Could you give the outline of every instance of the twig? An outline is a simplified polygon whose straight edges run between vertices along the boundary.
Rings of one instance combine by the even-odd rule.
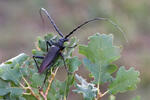
[[[97,98],[96,96],[95,100],[100,100],[101,94],[101,92],[99,88],[99,85],[97,85],[98,92],[97,93]]]
[[[100,92],[97,94],[97,98],[95,98],[95,100],[99,100],[109,92],[109,90],[108,90],[102,94],[100,91],[101,90],[97,90]]]
[[[47,100],[48,90],[49,92],[52,82],[54,79],[59,68],[58,66],[53,74],[53,72],[52,71],[51,77],[49,81],[48,86],[45,92],[45,94],[43,91],[39,91],[42,96],[43,96],[44,100]]]
[[[29,89],[27,88],[29,87],[25,87],[22,83],[19,83],[21,87],[25,90]]]
[[[41,95],[44,99],[45,100],[47,100],[47,96],[44,96],[46,95],[42,92],[44,91],[39,91]]]
[[[106,95],[109,91],[108,89],[107,91],[100,95],[100,97],[102,97]]]
[[[46,97],[47,96],[49,89],[50,91],[50,87],[52,83],[52,81],[53,81],[55,77],[59,67],[57,67],[57,70],[56,68],[55,73],[52,73],[51,80],[50,78],[48,86],[45,93]]]
[[[64,100],[66,100],[66,96],[64,96]]]
[[[39,96],[35,94],[30,85],[24,77],[22,75],[22,78],[27,85],[29,87],[24,87],[20,82],[20,85],[25,89],[29,89],[31,94],[32,95],[38,100],[40,100],[40,97]]]

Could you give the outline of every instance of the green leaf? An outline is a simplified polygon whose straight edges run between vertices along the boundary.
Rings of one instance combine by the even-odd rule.
[[[64,95],[62,96],[66,95],[67,96],[69,92],[70,87],[74,84],[75,78],[74,80],[74,75],[69,75],[64,82],[59,82],[60,85],[59,90],[60,95]]]
[[[46,40],[47,41],[53,40],[51,41],[56,42],[57,42],[59,38],[58,36],[54,36],[53,34],[47,34],[43,37],[45,38],[39,37],[37,38],[38,46],[37,44],[38,48],[41,48],[39,49],[43,52],[47,52]]]
[[[81,64],[81,61],[77,58],[79,57],[74,57],[66,60],[68,67],[69,65],[69,70],[70,72],[74,72],[78,70],[78,66],[82,65]]]
[[[21,79],[22,75],[24,75],[24,72],[22,74],[22,70],[23,71],[25,71],[25,67],[26,61],[27,61],[29,57],[25,54],[23,53],[7,61],[6,62],[1,64],[0,67],[0,96],[2,96],[6,99],[10,99],[11,97],[11,100],[23,100],[22,93],[23,95],[24,90],[22,88],[18,87]]]
[[[31,82],[32,87],[37,88],[41,86],[42,86],[42,85],[44,81],[45,75],[44,74],[34,73],[33,72],[31,79],[32,84]]]
[[[86,56],[87,58],[83,60],[84,64],[94,77],[94,82],[101,84],[109,81],[113,79],[112,78],[111,74],[116,71],[116,66],[112,65],[110,67],[110,64],[120,58],[120,51],[121,53],[120,47],[114,46],[113,43],[113,36],[111,35],[101,34],[97,33],[89,38],[90,40],[90,41],[87,46],[83,45],[80,45],[79,48],[79,53],[80,53]]]
[[[20,95],[22,95],[23,91],[23,89],[16,87],[12,87],[11,88],[10,83],[7,82],[1,79],[0,80],[0,96],[3,96],[10,93],[11,98],[12,97],[16,97],[15,98]]]
[[[116,71],[118,68],[115,64],[111,64],[107,66],[108,68],[107,67],[107,72],[111,74],[115,72],[116,72]]]
[[[101,79],[103,83],[107,82],[111,82],[113,79],[113,77],[109,74],[111,74],[116,71],[117,67],[117,66],[111,64],[111,65],[106,66],[105,69],[102,70],[107,73],[103,73],[102,72],[103,76],[101,76]],[[99,71],[97,67],[99,67],[95,64],[92,64],[89,60],[85,58],[83,61],[85,66],[90,70],[92,75],[89,76],[94,76],[95,79],[100,79],[99,78],[99,74],[101,74],[97,71]],[[94,83],[97,83],[98,80],[97,81],[95,80]]]
[[[8,80],[13,82],[17,85],[22,75],[22,72],[20,71],[21,67],[19,66],[23,66],[24,62],[28,59],[28,56],[27,55],[22,53],[22,54],[19,55],[7,61],[8,62],[13,62],[11,63],[2,63],[0,66],[0,78],[2,78],[4,80]]]
[[[34,96],[30,95],[24,95],[23,98],[24,96],[25,100],[37,100]],[[42,99],[41,98],[41,100],[42,100]]]
[[[82,84],[80,85],[81,84],[76,84],[76,88],[78,89],[74,90],[73,91],[73,92],[78,93],[82,93],[84,98],[84,100],[92,100],[96,97],[98,89],[96,88],[94,84],[90,83],[89,83],[84,79],[80,76],[76,74],[76,76],[77,80]]]
[[[49,92],[48,93],[48,100],[59,100],[59,95],[58,97],[59,94],[58,89],[60,88],[57,86],[57,82],[56,81],[58,80],[54,80],[51,85],[51,88]]]
[[[20,88],[16,87],[11,87],[9,88],[10,94],[11,97],[15,97],[21,95],[22,95],[24,90]],[[7,86],[7,88],[8,88],[8,87]]]
[[[35,94],[40,96],[38,87],[41,87],[43,83],[45,77],[45,73],[39,74],[36,67],[34,60],[25,54],[21,54],[11,59],[0,65],[0,97],[1,95],[4,99],[11,100],[33,100],[36,98],[31,95],[23,95],[23,93],[29,93],[29,90],[24,90],[20,85],[21,82],[24,86],[25,87],[27,87],[27,84],[22,79],[22,75],[30,85],[32,88]],[[70,75],[68,75],[65,81],[62,82],[55,79],[52,83],[50,91],[49,90],[48,100],[59,100],[64,98],[64,96],[67,96],[69,92],[70,87],[74,84],[75,79],[74,78],[74,74]],[[46,40],[51,40],[55,42],[57,42],[59,38],[58,36],[54,36],[50,34],[47,34],[44,38],[44,39],[40,37],[38,38],[37,49],[32,50],[32,53],[37,56],[44,56],[47,54],[46,47]],[[75,48],[66,48],[63,52],[64,54],[66,63],[69,68],[69,71],[74,72],[79,69],[78,68],[78,67],[81,63],[78,57],[72,57],[72,53],[74,49]],[[54,65],[50,66],[53,68],[53,67],[57,67],[64,66],[64,63],[61,57],[59,57],[54,61]],[[67,44],[67,46],[73,46],[76,44],[77,40],[76,38],[72,38],[71,37],[70,42],[65,43]],[[43,91],[45,91],[48,84],[48,81],[46,81]],[[38,64],[40,65],[42,61],[43,60],[37,60]],[[50,73],[47,75],[51,75],[51,71]]]
[[[34,49],[33,48],[32,53],[34,56],[42,56],[46,53],[45,52]]]
[[[44,40],[40,37],[38,37],[38,47],[42,50],[40,51],[46,52],[46,41]]]
[[[56,35],[54,37],[53,33],[48,33],[50,34],[46,34],[44,37],[44,40],[48,41],[51,40],[54,42],[57,42],[58,41],[60,37]]]
[[[116,97],[114,95],[110,95],[109,98],[109,100],[116,100]]]
[[[12,64],[12,61],[8,61],[3,64]]]
[[[66,80],[62,82],[58,80],[53,81],[52,85],[51,86],[51,91],[50,89],[49,94],[48,99],[51,100],[59,100],[65,96],[67,96],[69,92],[70,87],[74,84],[74,75],[71,75],[67,76]],[[78,70],[78,67],[81,63],[79,59],[77,58],[79,57],[72,57],[72,53],[74,50],[74,48],[69,48],[67,47],[71,47],[77,44],[77,39],[73,37],[71,39],[70,37],[70,42],[65,42],[65,46],[66,46],[65,50],[63,52],[65,59],[66,64],[69,68],[70,73],[71,72],[76,72],[74,71]],[[59,38],[58,36],[55,36],[51,34],[46,34],[48,35],[44,36],[44,40],[43,38],[38,38],[38,48],[41,48],[37,50],[35,48],[32,52],[32,53],[37,56],[38,55],[43,56],[48,53],[44,50],[46,50],[46,46],[42,46],[45,45],[46,41],[52,40],[54,42],[58,42]],[[41,86],[41,85],[43,82],[43,80],[45,76],[45,74],[41,74],[40,76],[37,72],[31,74],[31,83],[32,87],[37,88],[35,87]],[[64,63],[61,56],[59,57],[55,60],[53,66],[52,64],[51,68],[64,66]],[[37,60],[38,64],[40,65],[42,60]],[[46,80],[46,84],[47,86],[47,82]],[[35,64],[34,65],[35,67]]]
[[[7,89],[6,89],[9,85],[10,84],[4,81],[5,80],[0,79],[0,96],[3,96],[7,94],[8,92],[9,94],[9,90]]]
[[[64,45],[66,46],[65,51],[67,52],[64,52],[65,57],[69,57],[72,56],[72,52],[74,51],[74,48],[70,48],[68,47],[72,47],[76,45],[77,45],[78,39],[75,37],[71,37],[69,41],[71,41],[69,43],[67,42],[66,41]]]
[[[58,80],[54,80],[51,86],[51,90],[49,92],[48,100],[60,100],[64,98],[64,96],[68,96],[69,90],[74,83],[74,75],[70,75],[68,76],[67,76],[66,80],[62,82]]]
[[[139,96],[137,96],[132,99],[130,100],[141,100],[141,97]]]
[[[120,67],[117,73],[116,78],[112,81],[114,82],[110,83],[109,88],[110,93],[115,94],[120,93],[118,92],[122,93],[125,92],[129,90],[132,90],[136,88],[136,84],[140,81],[139,76],[139,72],[134,70],[134,68],[129,68],[131,69],[127,70],[123,67]]]

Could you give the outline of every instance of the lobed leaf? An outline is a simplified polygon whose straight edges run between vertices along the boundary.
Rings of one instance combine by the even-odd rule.
[[[112,94],[116,94],[120,92],[121,93],[131,90],[135,89],[136,88],[136,84],[140,81],[139,76],[139,72],[134,70],[134,68],[129,68],[131,69],[127,70],[122,66],[123,67],[120,67],[117,73],[116,77],[112,82],[111,84],[110,82],[109,89],[110,93]]]
[[[69,41],[70,42],[67,42],[64,44],[66,48],[65,49],[66,52],[64,52],[65,57],[71,57],[72,55],[73,50],[74,52],[74,46],[76,46],[78,41],[79,40],[75,37],[71,37]]]
[[[23,92],[23,89],[18,87],[12,87],[11,88],[10,83],[7,82],[1,79],[0,80],[0,96],[6,96],[6,95],[10,97],[13,98],[17,98],[22,96]],[[8,95],[8,94],[9,94],[10,95]],[[12,100],[13,100],[14,99],[12,99]]]
[[[90,40],[90,41],[87,46],[85,45],[80,45],[79,48],[79,53],[80,53],[86,56],[86,57],[83,61],[85,66],[91,73],[94,77],[94,82],[101,84],[112,80],[112,78],[111,74],[116,71],[117,67],[113,65],[110,64],[120,58],[120,54],[121,50],[120,47],[114,46],[113,43],[113,36],[111,35],[101,34],[97,33],[89,38]]]
[[[28,59],[28,56],[25,54],[23,53],[11,59],[6,62],[1,64],[0,67],[0,78],[3,78],[1,79],[10,81],[14,82],[17,86],[18,84],[18,83],[22,75],[22,72],[20,70],[22,69],[23,71],[23,68],[19,66],[23,66],[24,62]]]
[[[60,81],[55,79],[52,84],[51,89],[49,92],[48,100],[59,100],[64,99],[64,96],[67,97],[69,92],[70,87],[74,84],[75,81],[74,76],[75,75],[70,75],[66,77],[68,78],[64,79],[66,80],[62,82]]]
[[[96,97],[98,90],[95,86],[94,84],[90,83],[89,83],[84,79],[80,76],[76,74],[77,75],[75,75],[77,79],[81,84],[76,84],[76,88],[78,89],[74,90],[73,91],[73,92],[78,93],[82,93],[84,98],[84,100],[92,100]]]
[[[33,73],[30,80],[31,82],[31,86],[38,89],[38,87],[42,86],[42,85],[44,81],[45,75],[44,74],[34,73]]]
[[[40,37],[36,38],[38,39],[38,48],[42,49],[41,50],[41,51],[46,52],[47,51],[46,46],[46,41],[44,40]]]
[[[73,73],[74,72],[78,70],[78,66],[82,65],[81,64],[81,61],[77,58],[79,57],[74,56],[76,57],[73,57],[69,59],[66,60],[67,64],[69,68],[69,71]]]

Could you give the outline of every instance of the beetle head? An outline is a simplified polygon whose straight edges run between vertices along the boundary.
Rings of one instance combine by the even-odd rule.
[[[62,38],[58,40],[60,41],[58,42],[62,42],[63,43],[69,40],[68,38]]]
[[[59,39],[58,43],[59,47],[63,47],[64,43],[65,42],[69,40],[70,39],[62,38],[60,39]]]

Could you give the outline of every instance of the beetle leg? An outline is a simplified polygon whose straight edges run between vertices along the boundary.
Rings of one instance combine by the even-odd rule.
[[[46,41],[47,51],[48,53],[48,46],[51,46],[55,44],[54,42],[50,40],[51,41]]]
[[[35,58],[41,59],[45,59],[44,58],[43,56],[33,56],[33,58],[36,64],[37,69],[39,70],[39,67],[37,62]]]
[[[41,85],[40,90],[42,90],[45,84],[48,74],[48,70],[47,69],[46,73],[42,86]]]
[[[65,59],[62,53],[60,53],[61,58],[62,57],[66,71],[67,71],[68,75],[73,73],[69,71],[66,65]]]

